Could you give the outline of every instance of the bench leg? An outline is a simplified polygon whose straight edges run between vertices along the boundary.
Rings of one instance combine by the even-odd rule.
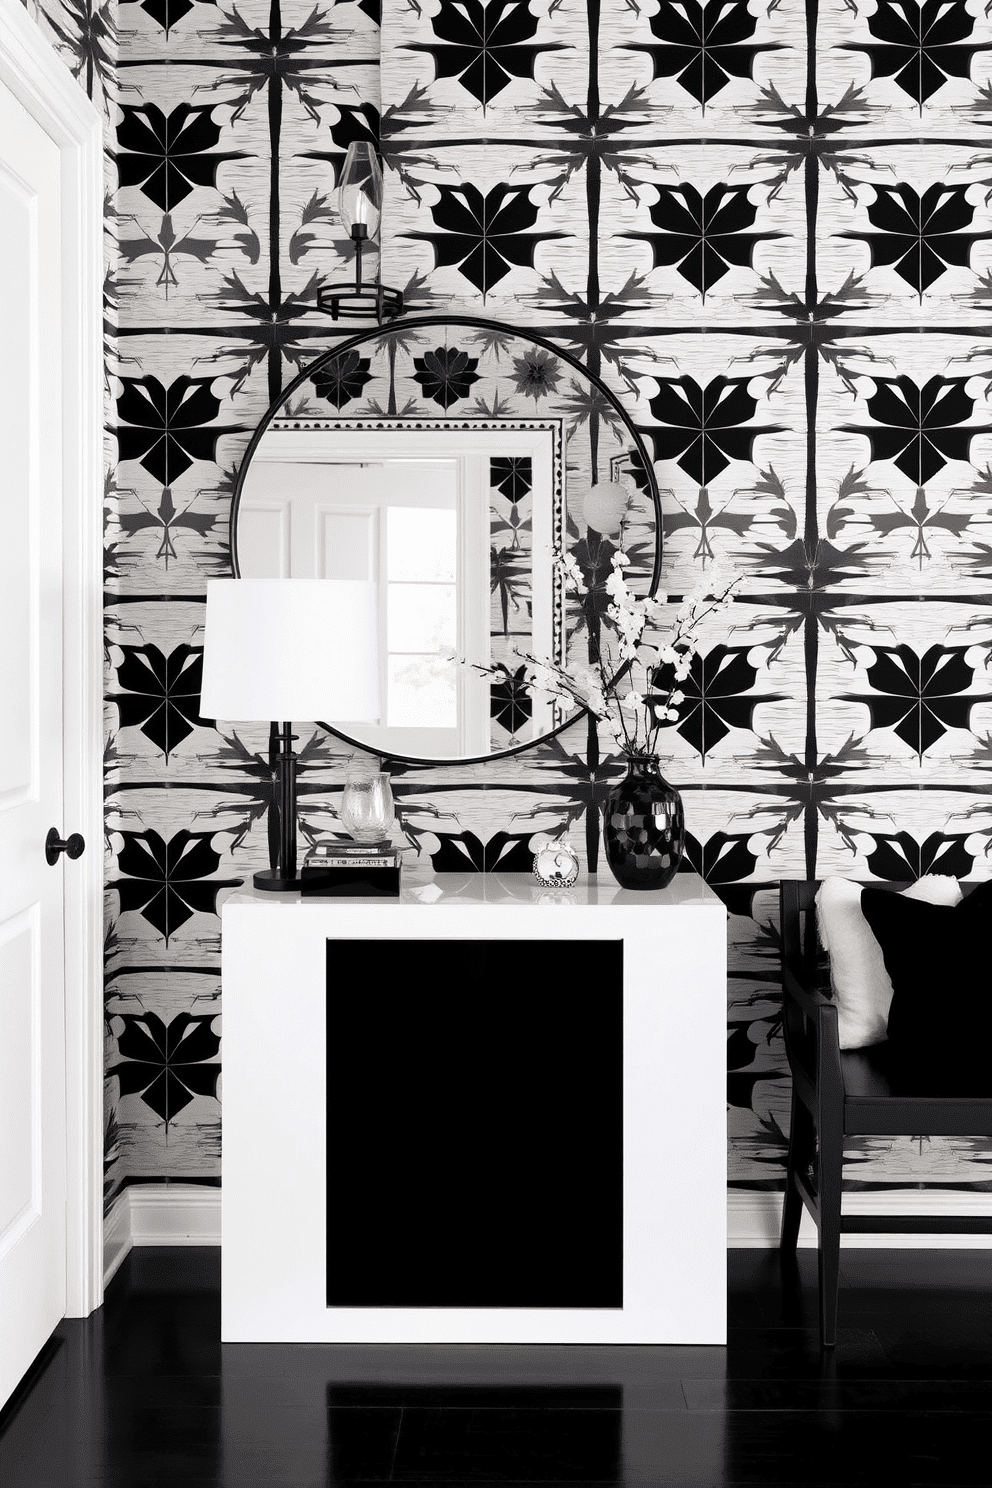
[[[780,1248],[783,1252],[792,1253],[796,1251],[803,1207],[803,1203],[795,1182],[796,1175],[808,1166],[813,1150],[813,1124],[810,1114],[793,1092],[791,1111],[789,1147],[785,1179],[785,1186],[780,1237]]]
[[[826,1140],[821,1132],[818,1171],[819,1222],[818,1227],[818,1265],[821,1347],[836,1346],[840,1248],[843,1139]]]

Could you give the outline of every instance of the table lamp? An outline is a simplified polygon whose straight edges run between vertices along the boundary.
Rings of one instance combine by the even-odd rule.
[[[280,721],[278,767],[279,867],[254,874],[254,888],[265,891],[286,891],[300,888],[296,867],[296,759],[290,720],[375,721],[380,717],[376,586],[372,581],[304,579],[225,579],[208,581],[200,707],[201,717],[229,721]]]

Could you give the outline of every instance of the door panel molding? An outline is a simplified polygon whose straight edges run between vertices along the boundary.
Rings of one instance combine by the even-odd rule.
[[[85,1317],[102,1302],[103,1028],[102,1024],[103,842],[102,758],[103,754],[102,681],[103,168],[102,119],[18,0],[0,0],[0,80],[59,148],[61,160],[62,295],[64,308],[62,433],[64,452],[63,515],[64,577],[64,732],[65,756],[63,832],[82,832],[90,850],[65,873],[67,1130],[67,1316]]]

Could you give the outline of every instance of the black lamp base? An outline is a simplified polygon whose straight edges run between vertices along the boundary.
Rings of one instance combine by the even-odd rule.
[[[298,876],[286,877],[277,871],[270,869],[257,871],[253,876],[253,885],[256,890],[267,892],[286,892],[299,891],[301,887],[301,881]]]

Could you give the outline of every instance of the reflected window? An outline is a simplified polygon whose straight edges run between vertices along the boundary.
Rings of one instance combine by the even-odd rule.
[[[458,699],[453,655],[458,649],[457,563],[457,513],[453,510],[388,506],[386,510],[386,690],[388,727],[458,728]]]

